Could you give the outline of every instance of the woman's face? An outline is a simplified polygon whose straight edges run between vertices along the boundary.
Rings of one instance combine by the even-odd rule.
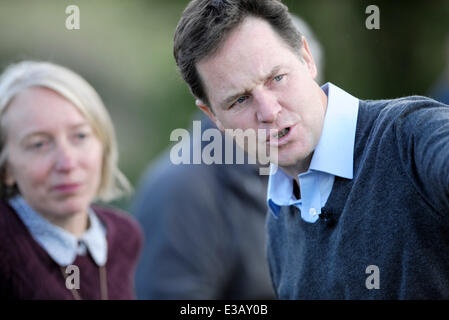
[[[6,140],[7,161],[6,166],[6,184],[10,186],[16,184],[22,196],[32,208],[51,221],[67,218],[79,213],[86,212],[88,207],[95,196],[99,187],[101,178],[103,149],[100,141],[84,117],[72,103],[54,91],[39,87],[34,87],[26,90],[17,95],[10,104],[4,116],[3,123]]]

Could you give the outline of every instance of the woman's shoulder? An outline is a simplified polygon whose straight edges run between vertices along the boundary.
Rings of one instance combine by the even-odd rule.
[[[102,204],[96,204],[91,207],[103,223],[107,224],[114,224],[117,228],[124,229],[140,229],[140,226],[135,218],[129,213],[121,209],[114,207]]]
[[[14,220],[14,216],[13,211],[8,205],[7,201],[3,200],[0,200],[0,257],[4,259],[3,254],[7,251],[9,252],[10,250],[6,250],[11,246],[11,242],[14,230],[18,225]]]
[[[7,200],[0,200],[0,272],[3,277],[10,278],[12,274],[20,271],[21,272],[28,269],[35,264],[33,263],[39,260],[41,256],[36,251],[37,245],[13,208],[9,205]],[[2,280],[0,276],[0,283]]]
[[[18,217],[15,213],[14,209],[9,206],[7,200],[0,200],[0,239],[5,237],[9,237],[10,234],[16,234],[19,229],[23,231],[23,227]],[[0,242],[4,242],[1,239]]]
[[[120,242],[121,240],[126,238],[126,243],[135,246],[140,246],[143,240],[143,232],[140,225],[132,215],[120,209],[111,206],[95,204],[91,207],[105,226],[108,234],[108,239]],[[129,241],[133,239],[135,241]]]

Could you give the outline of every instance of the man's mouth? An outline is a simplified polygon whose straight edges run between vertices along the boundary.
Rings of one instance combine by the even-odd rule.
[[[266,142],[270,144],[272,144],[279,147],[289,142],[291,133],[294,129],[295,125],[291,125],[293,126],[289,126],[277,131],[277,133],[270,135],[267,136],[267,138]]]
[[[278,132],[275,136],[275,138],[280,139],[289,133],[290,129],[290,127],[286,127],[288,128],[285,128],[279,131]]]

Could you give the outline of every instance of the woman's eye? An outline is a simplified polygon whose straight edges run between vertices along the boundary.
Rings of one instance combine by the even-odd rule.
[[[79,131],[81,132],[76,132],[74,135],[74,139],[79,142],[83,141],[89,137],[89,132],[83,131]]]
[[[28,149],[38,151],[43,149],[49,144],[47,143],[49,142],[41,140],[43,141],[36,141],[32,142],[28,145]]]
[[[44,142],[37,142],[35,143],[34,143],[30,146],[34,149],[38,149],[43,147],[44,146]]]
[[[85,133],[77,133],[76,136],[77,139],[82,140],[86,138],[87,136],[87,134]]]

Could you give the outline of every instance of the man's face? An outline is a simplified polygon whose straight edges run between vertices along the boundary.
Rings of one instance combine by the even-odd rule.
[[[197,101],[197,105],[208,114],[220,129],[255,129],[275,129],[277,134],[259,139],[258,143],[266,143],[269,149],[270,144],[278,146],[278,163],[280,167],[303,170],[307,169],[314,149],[320,138],[328,98],[314,80],[316,73],[316,68],[306,42],[303,39],[303,48],[297,54],[283,41],[267,22],[259,18],[248,17],[232,32],[215,54],[202,60],[196,65],[205,87],[213,113],[202,101]]]

